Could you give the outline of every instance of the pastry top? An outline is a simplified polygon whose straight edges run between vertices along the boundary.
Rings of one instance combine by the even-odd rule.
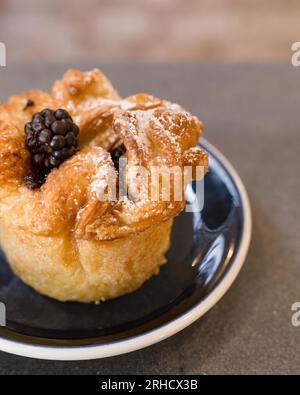
[[[119,143],[125,144],[128,166],[142,166],[148,170],[162,165],[166,168],[190,166],[193,170],[198,166],[203,166],[203,173],[207,170],[208,160],[206,152],[197,146],[203,127],[200,121],[178,105],[141,93],[122,99],[105,76],[98,69],[83,73],[77,70],[69,70],[62,79],[54,84],[50,94],[36,90],[11,97],[7,103],[0,105],[0,220],[9,221],[12,225],[41,236],[57,236],[67,232],[79,239],[109,240],[126,236],[131,233],[141,231],[156,223],[168,220],[176,215],[184,208],[185,203],[184,196],[180,201],[171,194],[169,201],[158,200],[154,201],[141,194],[137,194],[135,182],[136,176],[127,175],[128,195],[115,199],[100,199],[98,195],[108,191],[108,182],[119,177],[110,153]],[[79,138],[80,147],[77,153],[67,160],[58,168],[51,171],[41,188],[34,190],[28,189],[23,178],[30,171],[31,165],[30,155],[24,143],[24,124],[30,120],[33,114],[45,108],[56,109],[61,108],[66,109],[80,129]]]

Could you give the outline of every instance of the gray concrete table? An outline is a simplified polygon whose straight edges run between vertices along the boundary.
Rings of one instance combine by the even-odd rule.
[[[74,362],[39,361],[0,353],[0,374],[22,373],[77,374],[164,374],[253,373],[300,373],[300,327],[293,327],[291,323],[291,305],[300,299],[300,234],[299,215],[300,193],[299,181],[300,159],[300,70],[289,65],[219,64],[160,65],[126,64],[112,65],[91,63],[75,65],[83,69],[98,66],[110,76],[123,96],[138,91],[148,91],[155,95],[168,98],[184,105],[203,120],[206,125],[205,137],[217,146],[230,160],[238,170],[248,190],[252,205],[254,222],[252,244],[242,272],[229,292],[205,317],[175,336],[151,347],[130,354],[102,360]],[[20,90],[36,87],[47,88],[70,65],[53,65],[17,66],[10,65],[5,69],[0,69],[0,100]]]

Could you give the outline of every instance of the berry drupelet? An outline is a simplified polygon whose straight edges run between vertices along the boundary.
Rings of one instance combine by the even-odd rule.
[[[25,144],[31,154],[33,174],[25,177],[25,182],[30,189],[34,189],[40,187],[51,170],[60,166],[60,164],[70,157],[77,151],[79,128],[73,121],[67,110],[59,109],[55,111],[48,109],[42,111],[34,114],[31,122],[26,123],[25,128]]]
[[[126,152],[127,151],[125,146],[123,143],[121,144],[112,150],[111,155],[112,160],[114,164],[116,170],[119,171],[119,161],[120,159]]]

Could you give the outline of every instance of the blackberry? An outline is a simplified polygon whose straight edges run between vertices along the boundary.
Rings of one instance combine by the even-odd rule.
[[[114,149],[112,150],[110,154],[115,167],[118,172],[119,170],[119,161],[122,156],[126,153],[126,148],[124,144],[122,143]]]
[[[57,167],[77,151],[79,128],[73,121],[68,112],[62,109],[54,111],[50,109],[44,109],[43,111],[33,114],[31,122],[25,123],[25,144],[31,155],[33,174],[25,177],[25,181],[28,187],[32,189],[42,185],[47,175],[52,169]]]
[[[25,110],[26,112],[27,108],[32,107],[36,104],[35,103],[32,99],[27,99],[26,103],[23,109],[24,112]]]
[[[38,174],[29,174],[31,175],[26,175],[24,178],[24,180],[28,188],[32,190],[39,188],[40,188],[44,181],[43,176]]]

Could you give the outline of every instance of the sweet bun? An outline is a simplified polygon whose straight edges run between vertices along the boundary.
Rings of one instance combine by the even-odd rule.
[[[111,199],[101,199],[109,187],[108,183],[114,178],[118,189],[118,171],[111,155],[112,151],[121,144],[125,147],[127,166],[142,166],[148,170],[163,163],[165,168],[191,166],[192,178],[196,178],[195,167],[202,166],[204,175],[208,165],[208,159],[205,151],[196,146],[203,128],[201,123],[179,105],[144,94],[138,94],[122,100],[106,77],[98,69],[84,73],[77,70],[69,70],[60,81],[55,82],[51,93],[37,91],[25,92],[0,105],[0,243],[14,272],[26,283],[41,293],[62,301],[92,302],[114,298],[136,290],[148,279],[159,271],[159,267],[165,263],[165,255],[170,245],[170,233],[174,217],[184,209],[185,199],[176,200],[172,190],[168,201],[160,199],[153,201],[136,189],[136,177],[127,175],[128,195]],[[46,108],[67,110],[80,129],[78,151],[50,172],[42,186],[32,191],[23,180],[32,169],[31,155],[24,142],[24,125],[36,113]]]

